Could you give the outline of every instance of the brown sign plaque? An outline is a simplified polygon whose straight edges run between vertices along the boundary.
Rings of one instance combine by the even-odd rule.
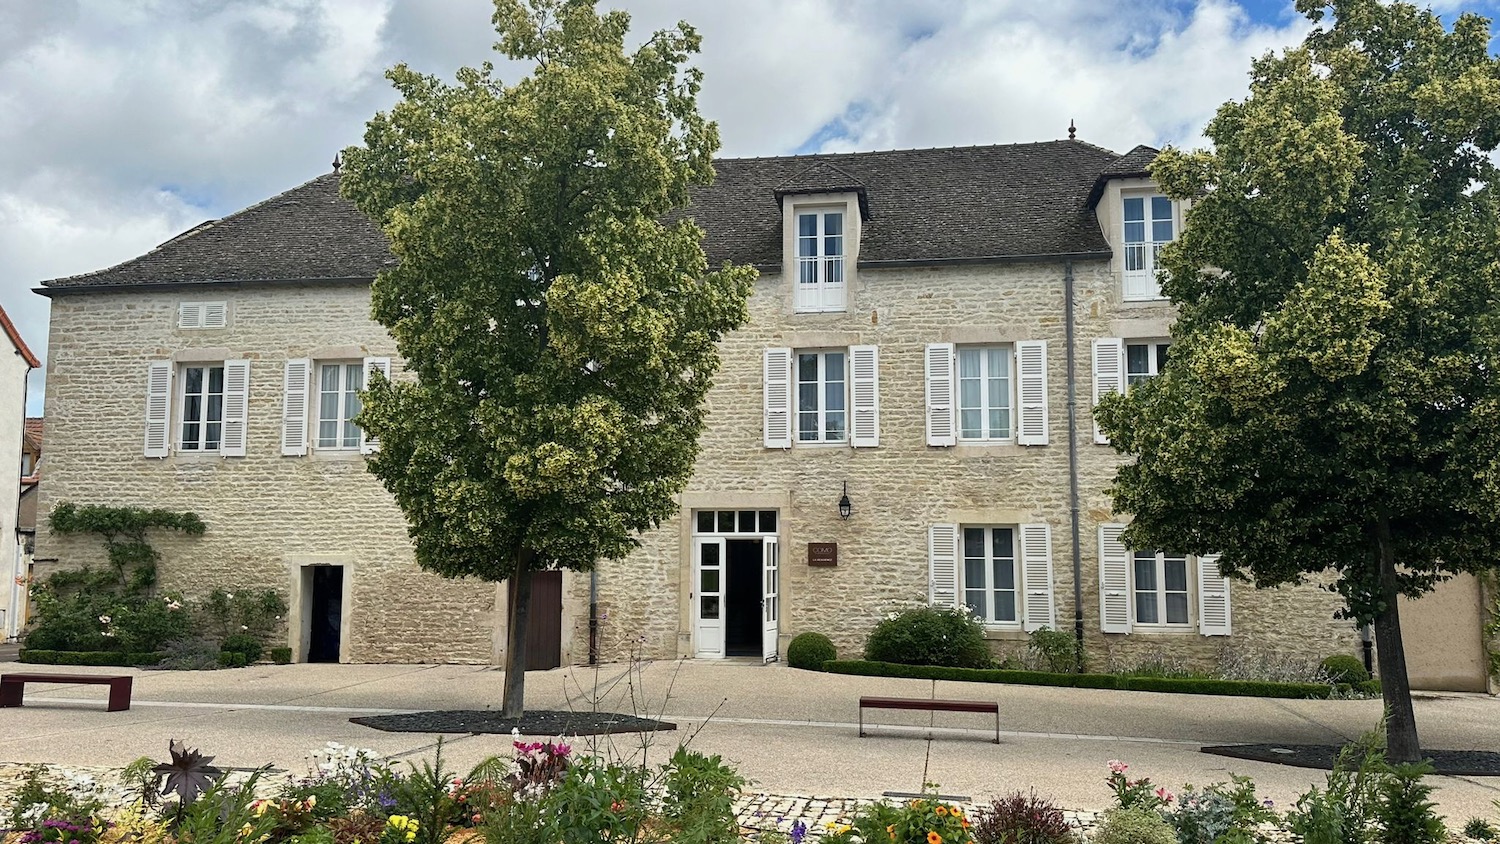
[[[807,547],[807,558],[809,566],[818,567],[832,567],[837,565],[838,557],[838,547],[836,543],[810,542]]]

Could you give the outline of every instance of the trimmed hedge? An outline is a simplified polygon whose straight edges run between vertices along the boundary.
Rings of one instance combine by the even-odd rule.
[[[857,660],[832,660],[822,664],[825,672],[851,675],[1051,686],[1178,693],[1286,698],[1328,698],[1334,690],[1330,685],[1314,684],[1186,678],[1137,677],[1127,675],[1058,673],[1001,669],[972,669],[936,666],[920,666]]]
[[[66,651],[35,649],[21,649],[19,657],[20,662],[30,664],[90,666],[131,667],[156,665],[164,659],[164,653],[131,653],[100,651]]]

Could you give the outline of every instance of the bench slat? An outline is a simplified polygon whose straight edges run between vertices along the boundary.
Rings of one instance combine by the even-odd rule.
[[[998,703],[990,701],[957,700],[862,697],[859,705],[864,708],[958,711],[963,712],[998,712]]]
[[[15,673],[0,674],[0,682],[41,683],[52,683],[105,684],[131,679],[125,675],[73,675],[51,674]]]
[[[129,675],[82,675],[27,673],[0,674],[0,707],[18,707],[23,705],[24,686],[29,683],[84,684],[109,685],[108,712],[129,710],[133,679]]]

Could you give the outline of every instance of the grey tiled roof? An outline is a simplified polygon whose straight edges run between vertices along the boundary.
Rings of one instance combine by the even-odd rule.
[[[43,282],[44,287],[53,288],[302,279],[373,278],[379,269],[394,261],[385,238],[376,226],[338,193],[338,176],[331,172],[225,218],[204,223],[141,256],[104,270]]]
[[[1091,188],[1121,165],[1134,167],[1142,146],[1123,156],[1083,142],[1068,140],[1024,144],[717,160],[714,184],[694,190],[688,214],[707,232],[705,247],[712,267],[728,260],[772,269],[781,262],[780,195],[825,191],[859,191],[865,222],[859,251],[861,264],[1046,257],[1109,253],[1091,208]],[[338,175],[327,174],[237,213],[199,226],[130,261],[95,272],[43,282],[48,289],[306,279],[368,279],[394,261],[382,232],[338,193]]]
[[[1159,154],[1159,149],[1144,145],[1138,145],[1105,168],[1100,175],[1106,178],[1123,178],[1143,176],[1149,175],[1149,166]]]
[[[1092,184],[1119,155],[1080,141],[1055,141],[1026,144],[718,160],[714,184],[695,190],[689,213],[708,234],[705,245],[711,267],[727,260],[772,268],[781,262],[781,223],[777,189],[792,182],[801,193],[816,187],[809,182],[816,163],[830,165],[821,172],[834,182],[836,174],[848,174],[867,190],[869,220],[865,222],[860,247],[860,263],[1025,257],[1108,252],[1108,247],[1086,202]],[[830,190],[848,186],[829,184]]]

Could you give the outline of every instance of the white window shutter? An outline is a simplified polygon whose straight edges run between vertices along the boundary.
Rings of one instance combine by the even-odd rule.
[[[1023,629],[1029,633],[1044,627],[1056,629],[1056,618],[1050,525],[1045,523],[1035,524],[1023,524],[1019,526],[1023,584],[1025,597]]]
[[[1124,343],[1121,338],[1102,338],[1094,341],[1093,348],[1093,403],[1096,407],[1102,397],[1110,393],[1123,393],[1125,388],[1125,374]],[[1109,440],[1094,422],[1094,439],[1096,443],[1108,444]]]
[[[182,302],[179,306],[179,322],[178,327],[182,329],[199,329],[203,327],[204,317],[204,303]]]
[[[1099,562],[1101,631],[1105,633],[1131,633],[1130,554],[1120,538],[1126,526],[1122,524],[1101,524],[1099,528]]]
[[[959,607],[958,569],[959,531],[957,524],[934,524],[929,527],[929,604],[939,607]]]
[[[201,327],[208,329],[221,329],[227,327],[227,302],[208,302],[201,305],[203,314]]]
[[[879,447],[879,404],[878,347],[874,345],[856,345],[849,348],[850,362],[851,420],[850,429],[852,447]]]
[[[1017,443],[1021,445],[1047,445],[1049,441],[1048,432],[1049,425],[1048,408],[1046,340],[1034,341],[1020,341],[1016,345],[1019,403],[1019,419],[1017,435]]]
[[[792,355],[791,349],[782,347],[773,347],[764,349],[763,362],[763,398],[764,444],[766,448],[790,448],[792,444],[792,385],[791,381]]]
[[[224,366],[223,428],[219,454],[224,457],[242,457],[246,455],[247,428],[250,360],[226,360]]]
[[[308,433],[310,380],[311,360],[305,359],[289,359],[285,365],[283,412],[283,425],[281,454],[285,456],[305,456],[308,452]]]
[[[162,458],[168,457],[170,437],[170,403],[173,369],[171,361],[153,361],[148,364],[144,456]]]
[[[1202,555],[1198,559],[1198,585],[1199,623],[1200,633],[1205,636],[1226,636],[1231,634],[1230,599],[1229,579],[1221,574],[1219,568],[1220,554]]]
[[[387,357],[365,357],[363,361],[365,389],[369,389],[372,373],[378,372],[386,378],[390,379],[391,360]],[[360,441],[360,450],[362,454],[371,454],[379,450],[380,444],[378,438],[367,435],[365,431],[361,428]]]
[[[954,343],[933,343],[926,346],[926,426],[927,444],[931,446],[952,446],[956,445]]]

